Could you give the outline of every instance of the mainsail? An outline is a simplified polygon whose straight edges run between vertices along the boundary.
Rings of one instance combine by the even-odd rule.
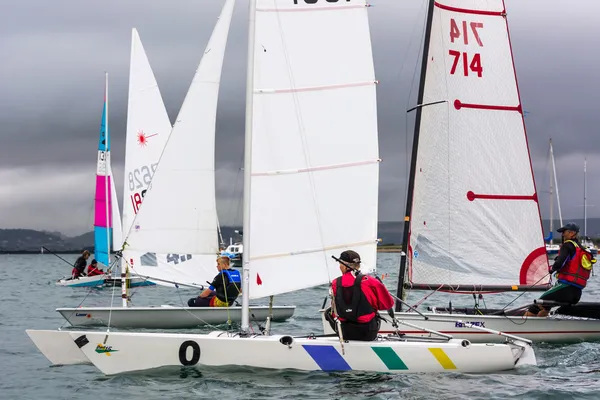
[[[110,137],[108,123],[108,104],[107,99],[108,83],[108,79],[106,76],[105,87],[105,92],[99,140],[96,178],[95,197],[94,240],[95,248],[94,255],[97,261],[105,265],[109,265],[110,261],[109,253],[115,244],[115,240],[121,240],[121,229],[120,216],[116,197],[114,181],[112,174],[110,158]]]
[[[354,0],[341,2],[274,0],[256,0],[255,29],[252,46],[253,72],[250,83],[252,105],[250,183],[251,189],[245,195],[249,204],[249,217],[245,217],[245,240],[249,235],[249,245],[244,247],[244,260],[249,253],[250,283],[249,297],[256,298],[302,289],[326,283],[340,274],[339,265],[330,257],[351,248],[361,254],[363,270],[374,269],[376,260],[379,162],[378,147],[376,89],[366,0]]]
[[[545,250],[536,188],[534,182],[503,0],[432,0],[425,49],[424,64],[417,113],[412,173],[412,196],[408,200],[407,212],[409,216],[408,249],[408,274],[411,286],[436,288],[443,284],[449,290],[460,285],[462,290],[481,285],[511,286],[520,285],[546,285],[548,281],[548,262]]]
[[[143,205],[138,211],[126,241],[127,261],[131,262],[133,253],[140,258],[133,261],[133,270],[137,275],[146,276],[159,284],[172,283],[202,286],[217,273],[215,259],[218,252],[217,217],[215,191],[215,175],[214,158],[217,103],[223,61],[234,4],[234,0],[228,0],[223,8],[171,133],[161,155],[150,185],[145,193]]]

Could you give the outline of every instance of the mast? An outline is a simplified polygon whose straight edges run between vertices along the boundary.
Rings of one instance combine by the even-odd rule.
[[[550,243],[552,246],[553,242],[553,193],[553,186],[554,176],[551,175],[550,178],[550,222],[549,226],[550,234]],[[552,140],[550,137],[550,154],[551,158],[553,158],[552,147]]]
[[[111,221],[112,217],[109,210],[109,172],[108,170],[110,161],[108,157],[110,149],[109,144],[108,110],[108,74],[109,73],[105,72],[105,122],[104,120],[105,128],[105,134],[106,138],[105,149],[105,166],[104,170],[105,180],[105,209],[107,225],[111,225],[112,227]],[[107,242],[107,255],[108,263],[107,267],[110,267],[111,238],[110,231],[110,226],[107,226],[106,232]]]
[[[433,15],[434,0],[430,0],[427,13],[426,26],[424,41],[421,70],[421,75],[417,103],[414,134],[408,189],[407,189],[405,221],[403,235],[402,252],[403,250],[405,255],[401,257],[397,289],[397,298],[402,299],[404,295],[404,281],[406,273],[406,265],[409,252],[408,246],[409,240],[410,220],[412,209],[412,205],[416,167],[418,146],[422,105],[424,94],[425,80],[427,68],[427,63]],[[402,311],[402,303],[396,299],[396,311]]]
[[[550,151],[552,164],[554,181],[554,187],[556,191],[557,203],[558,212],[559,216],[559,222],[562,227],[563,223],[561,210],[559,193],[558,188],[556,169],[554,156],[552,142],[550,138]]]
[[[243,246],[244,250],[242,278],[242,305],[241,328],[242,332],[247,332],[249,328],[249,287],[250,271],[249,267],[250,261],[250,237],[251,233],[250,224],[250,208],[251,172],[253,109],[254,66],[255,13],[256,13],[256,0],[249,0],[249,7],[248,46],[247,65],[246,108],[245,123],[244,173],[243,214]]]
[[[587,240],[587,194],[586,177],[587,161],[585,157],[584,159],[584,208],[584,236]]]

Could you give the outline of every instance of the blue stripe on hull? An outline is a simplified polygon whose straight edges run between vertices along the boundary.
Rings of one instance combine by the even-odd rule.
[[[349,371],[353,370],[345,360],[333,346],[311,345],[303,345],[303,347],[323,371]]]
[[[99,281],[87,282],[83,282],[71,284],[66,285],[69,287],[92,287],[101,286],[104,284],[104,280],[97,280]]]
[[[108,250],[110,245],[108,241],[107,234],[107,228],[111,239],[112,239],[112,228],[100,227],[94,227],[94,239],[95,245],[94,256],[97,261],[102,264],[108,266]]]

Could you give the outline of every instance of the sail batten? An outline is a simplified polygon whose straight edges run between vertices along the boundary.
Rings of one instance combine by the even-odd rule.
[[[521,285],[543,285],[547,283],[548,262],[543,241],[540,216],[512,55],[503,1],[442,0],[434,2],[431,14],[422,85],[422,97],[418,103],[432,105],[419,108],[418,140],[413,180],[407,248],[409,287],[488,285],[492,287],[509,287]]]

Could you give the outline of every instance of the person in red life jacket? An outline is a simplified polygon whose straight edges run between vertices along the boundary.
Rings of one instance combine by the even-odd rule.
[[[104,271],[101,269],[97,268],[97,261],[94,259],[93,259],[88,267],[87,275],[90,276],[104,275]]]
[[[551,273],[556,272],[556,285],[541,295],[540,299],[545,300],[549,300],[563,303],[567,303],[572,305],[578,303],[581,297],[583,288],[585,287],[590,276],[593,264],[596,262],[586,248],[580,244],[577,238],[579,230],[579,226],[573,223],[569,223],[557,230],[562,234],[562,244],[557,257],[551,268]],[[539,305],[532,305],[525,314],[525,316],[547,317],[549,310]]]
[[[332,312],[328,318],[333,329],[337,332],[336,313],[341,325],[343,340],[352,340],[371,341],[376,339],[380,326],[379,310],[387,310],[394,306],[394,300],[382,282],[375,278],[361,274],[359,270],[361,261],[360,256],[356,251],[346,250],[337,258],[342,276],[332,281]]]
[[[76,279],[82,276],[85,276],[85,270],[87,263],[87,259],[89,258],[90,254],[89,250],[84,250],[81,256],[75,261],[74,266],[72,272],[72,279]]]

